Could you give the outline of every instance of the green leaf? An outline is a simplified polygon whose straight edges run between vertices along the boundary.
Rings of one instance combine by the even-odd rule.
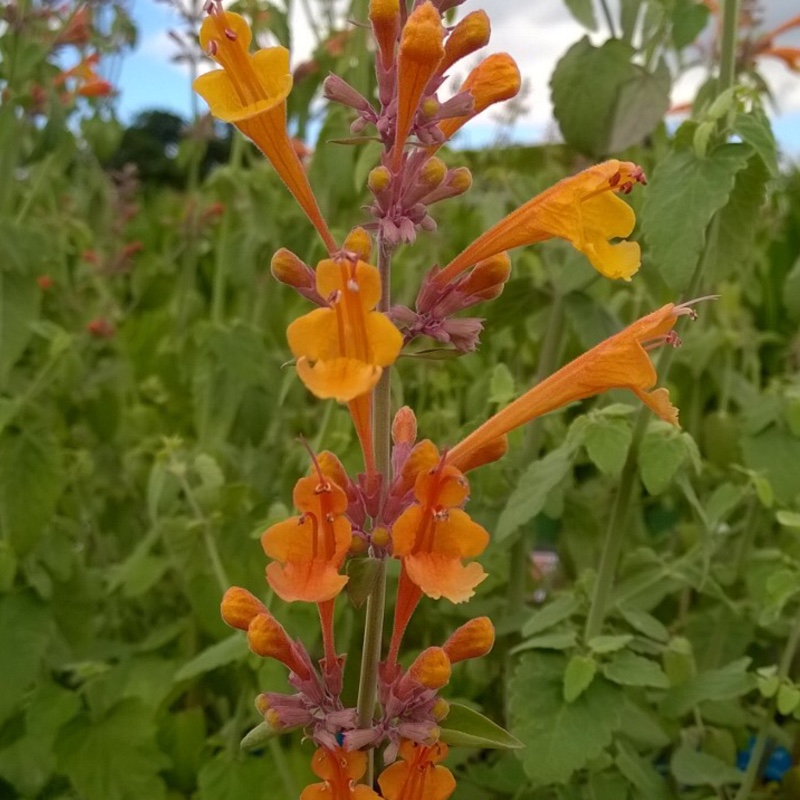
[[[779,524],[788,528],[800,530],[800,513],[784,510],[776,512],[776,519]]]
[[[597,30],[597,23],[592,0],[565,0],[565,4],[575,19],[584,27],[592,31]]]
[[[658,772],[651,763],[642,758],[632,747],[620,739],[616,744],[617,754],[615,761],[617,767],[625,777],[638,791],[638,796],[650,800],[671,800],[672,796],[664,779]]]
[[[62,490],[65,477],[61,450],[56,441],[50,434],[40,431],[36,436],[23,432],[15,433],[7,432],[0,437],[0,529],[4,531],[18,556],[25,555],[34,548],[49,521]]]
[[[719,669],[703,672],[670,689],[663,703],[662,710],[669,715],[680,716],[686,713],[702,702],[712,700],[726,700],[741,696],[755,688],[755,677],[747,672],[751,659],[746,657],[738,659]]]
[[[564,674],[563,687],[563,698],[568,703],[572,703],[590,686],[597,672],[597,662],[591,657],[573,654],[568,663]]]
[[[706,230],[714,214],[725,206],[733,189],[736,174],[746,167],[753,150],[746,144],[729,144],[718,148],[705,158],[699,158],[690,150],[673,151],[659,162],[651,177],[641,216],[641,224],[652,262],[656,265],[666,283],[676,292],[687,288],[701,252],[705,246]]]
[[[502,542],[510,536],[521,526],[528,522],[541,512],[545,505],[549,494],[566,476],[571,471],[574,448],[563,445],[541,459],[532,463],[520,476],[498,520],[495,537],[497,542]]]
[[[208,647],[181,667],[174,676],[174,682],[189,680],[223,666],[242,660],[249,652],[246,637],[240,633],[235,633],[227,638]]]
[[[39,313],[41,293],[33,276],[3,270],[0,264],[0,386],[5,382],[11,368],[23,353],[33,334],[31,326]]]
[[[760,158],[772,177],[779,175],[777,145],[768,116],[758,107],[745,112],[741,112],[735,117],[732,130],[746,143],[750,145]]]
[[[593,653],[601,654],[613,652],[617,651],[623,648],[632,641],[633,636],[629,634],[622,634],[620,635],[602,635],[594,637],[587,642],[588,646]]]
[[[800,704],[800,688],[793,684],[788,682],[783,682],[779,687],[776,700],[778,712],[785,716],[791,714]]]
[[[639,468],[643,483],[649,492],[654,495],[661,494],[669,487],[676,474],[683,464],[687,454],[686,444],[680,431],[672,426],[665,423],[661,425],[652,425],[644,436],[639,454]]]
[[[713,756],[696,750],[688,744],[682,744],[673,754],[670,764],[672,773],[678,782],[690,786],[697,786],[708,785],[718,788],[724,785],[741,783],[743,772]]]
[[[567,649],[575,645],[577,640],[577,633],[573,630],[566,630],[564,631],[556,631],[531,637],[515,647],[510,652],[512,655],[529,650],[536,649],[543,649],[562,650]]]
[[[619,475],[625,462],[632,437],[632,433],[630,423],[624,419],[603,414],[590,414],[588,424],[584,432],[583,442],[589,457],[599,470],[605,474],[614,477]]]
[[[753,471],[761,473],[769,482],[778,501],[789,504],[800,491],[800,471],[796,468],[800,460],[800,439],[793,437],[776,425],[772,425],[757,435],[743,437],[742,448],[745,466]]]
[[[155,744],[155,730],[152,709],[135,699],[127,699],[118,704],[102,718],[92,720],[86,715],[76,718],[63,728],[56,745],[59,767],[69,778],[82,800],[140,800],[145,797],[149,800],[162,800],[166,798],[165,784],[158,773],[170,764]]]
[[[629,44],[613,39],[596,48],[586,37],[570,48],[557,64],[550,83],[554,113],[567,143],[586,155],[600,156],[623,149],[644,139],[661,120],[669,105],[670,75],[665,65],[660,64],[654,74],[633,63],[635,51]]]
[[[510,370],[505,363],[501,362],[495,366],[491,376],[489,402],[504,406],[516,397],[515,382]]]
[[[649,638],[659,642],[666,643],[669,639],[669,633],[667,629],[660,621],[650,614],[640,609],[627,606],[620,606],[618,610],[624,619],[635,629],[640,633]]]
[[[442,724],[440,739],[448,745],[496,749],[519,749],[524,747],[523,743],[501,727],[473,709],[457,703],[451,703],[449,712]]]
[[[670,682],[667,676],[658,664],[650,659],[640,656],[629,651],[616,654],[608,663],[603,665],[602,670],[605,677],[617,684],[629,686],[641,686],[665,689],[669,688]]]
[[[510,705],[513,721],[512,732],[527,745],[520,755],[526,773],[535,787],[567,782],[576,770],[580,769],[599,756],[611,742],[613,734],[620,726],[619,710],[621,696],[619,690],[600,676],[596,677],[591,686],[573,703],[565,703],[562,692],[563,676],[567,664],[565,656],[542,653],[531,653],[522,657],[510,685]]]
[[[351,559],[346,563],[345,571],[349,578],[346,588],[347,594],[355,608],[361,608],[371,592],[377,578],[381,563],[379,559],[365,557]]]
[[[284,785],[271,760],[265,757],[250,757],[232,758],[226,751],[222,751],[212,759],[207,761],[198,774],[198,789],[197,800],[251,800],[268,795],[271,800],[296,800],[297,794],[291,799],[284,788]]]
[[[531,636],[554,626],[574,613],[581,605],[580,601],[574,594],[563,594],[537,612],[523,625],[521,632],[523,636]]]
[[[706,6],[693,0],[676,0],[672,13],[672,40],[676,49],[680,50],[693,43],[705,27],[708,20],[709,10]]]
[[[4,722],[23,699],[27,690],[37,681],[45,652],[52,637],[53,624],[47,607],[34,599],[31,593],[6,595],[0,599],[0,679],[0,723]]]

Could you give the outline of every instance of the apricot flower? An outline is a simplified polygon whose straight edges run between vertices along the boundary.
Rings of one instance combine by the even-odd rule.
[[[208,104],[212,114],[223,121],[232,123],[262,150],[319,233],[329,251],[334,252],[337,247],[318,207],[301,161],[286,128],[286,99],[291,90],[293,81],[289,68],[289,51],[282,47],[264,48],[251,55],[248,50],[252,39],[251,29],[243,16],[223,10],[219,0],[212,0],[207,7],[209,12],[201,27],[200,41],[205,51],[223,67],[202,75],[195,80],[193,88]]]
[[[462,469],[473,461],[474,455],[512,430],[540,416],[572,402],[590,397],[610,389],[623,388],[631,390],[660,418],[674,425],[678,425],[678,411],[670,402],[667,388],[652,389],[658,377],[647,351],[652,347],[665,343],[679,343],[672,330],[678,316],[695,314],[688,305],[667,305],[638,320],[617,334],[605,340],[535,386],[489,419],[449,451],[446,456],[446,463]]]
[[[586,255],[593,267],[606,277],[629,280],[640,266],[640,249],[637,243],[624,241],[612,244],[611,239],[623,239],[632,233],[635,222],[634,211],[616,195],[617,190],[627,194],[635,183],[645,183],[643,171],[633,163],[610,160],[564,179],[518,208],[479,237],[436,275],[437,282],[444,284],[477,262],[509,249],[542,241],[555,237],[565,239]]]
[[[447,755],[448,749],[444,743],[438,743],[428,746],[405,740],[400,744],[399,753],[402,760],[396,762],[383,771],[377,780],[385,800],[445,800],[451,796],[456,787],[455,779],[449,770],[439,764]]]
[[[455,603],[463,602],[474,594],[474,587],[487,577],[481,566],[475,562],[464,566],[461,559],[479,556],[488,544],[489,534],[460,508],[469,494],[469,485],[461,472],[456,468],[441,461],[437,466],[420,472],[413,487],[416,503],[405,509],[393,526],[393,555],[403,560],[403,573],[424,593],[434,599],[445,597]]]
[[[323,779],[323,782],[310,785],[304,789],[300,796],[300,800],[380,800],[380,796],[365,784],[354,783],[363,776],[367,767],[367,753],[360,751],[347,752],[340,748],[333,750],[319,747],[312,759],[312,769],[317,776]]]
[[[347,402],[372,390],[377,383],[384,368],[394,362],[402,346],[402,335],[384,314],[373,310],[382,296],[378,268],[359,260],[355,262],[343,259],[321,261],[316,270],[316,288],[319,295],[330,303],[329,307],[316,309],[292,322],[287,328],[287,337],[290,348],[297,359],[298,374],[309,390],[320,399],[333,398],[341,402]]]
[[[343,489],[323,476],[311,475],[300,479],[295,486],[293,496],[294,504],[302,513],[270,527],[262,536],[262,546],[268,556],[276,560],[267,566],[266,573],[268,582],[277,595],[287,602],[300,601],[323,603],[334,598],[347,582],[348,577],[338,574],[351,543],[352,535],[351,525],[344,515],[348,505],[347,497]]]

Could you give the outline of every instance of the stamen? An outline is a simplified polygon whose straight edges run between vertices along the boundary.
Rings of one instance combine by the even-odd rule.
[[[347,282],[347,287],[349,291],[355,292],[359,292],[359,286],[355,279],[351,278]]]
[[[621,178],[621,174],[619,171],[610,178],[608,182],[610,186],[614,187],[620,182]]]
[[[236,33],[232,29],[226,28],[224,32],[227,39],[232,42],[236,41],[238,37]]]
[[[330,294],[327,299],[328,303],[332,306],[337,304],[341,302],[342,296],[342,292],[338,289],[334,289]]]
[[[317,472],[320,481],[315,488],[315,494],[327,493],[333,491],[330,483],[324,474],[322,470],[316,455],[302,434],[298,437],[301,444],[308,452],[313,465]]]
[[[211,39],[208,43],[206,50],[207,54],[212,57],[216,56],[218,51],[218,44],[215,39]]]

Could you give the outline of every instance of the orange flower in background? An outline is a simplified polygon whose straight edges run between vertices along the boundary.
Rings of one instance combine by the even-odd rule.
[[[381,800],[379,795],[365,784],[356,785],[356,781],[363,776],[367,768],[367,753],[359,751],[348,752],[342,749],[329,750],[320,746],[312,759],[311,765],[314,772],[323,782],[310,785],[304,789],[300,796],[300,800]]]
[[[538,384],[495,415],[446,453],[447,464],[461,468],[490,443],[535,418],[575,401],[587,398],[610,389],[623,388],[631,390],[660,418],[674,425],[678,425],[678,411],[670,402],[667,389],[659,388],[651,391],[657,380],[657,374],[648,354],[650,346],[677,341],[671,331],[679,316],[695,314],[687,305],[667,305],[638,320],[615,335],[605,340]]]
[[[348,577],[338,574],[352,541],[352,526],[344,515],[348,505],[347,494],[337,485],[322,475],[313,475],[300,479],[295,486],[293,497],[294,505],[303,513],[271,526],[262,536],[262,545],[266,555],[276,560],[267,566],[266,573],[268,582],[277,595],[287,602],[300,601],[321,603],[333,599],[347,583]]]
[[[93,53],[85,57],[71,69],[63,71],[57,75],[53,82],[56,87],[61,86],[71,79],[75,79],[75,86],[74,93],[84,97],[102,97],[111,95],[114,90],[112,84],[99,76],[95,70],[99,62],[99,53]]]
[[[287,338],[291,350],[297,359],[298,374],[303,382],[314,395],[322,399],[333,398],[340,402],[347,402],[372,390],[377,383],[384,368],[394,362],[402,346],[402,335],[385,314],[373,310],[381,298],[381,282],[377,268],[360,260],[354,262],[344,258],[319,262],[316,272],[316,288],[319,295],[330,303],[330,307],[316,309],[292,322],[287,329]]]
[[[414,488],[416,503],[405,509],[394,524],[392,531],[393,555],[403,560],[403,572],[423,593],[434,599],[444,597],[455,603],[463,602],[474,594],[474,589],[487,575],[478,563],[463,564],[462,560],[480,555],[488,544],[489,536],[485,529],[473,521],[460,507],[468,497],[469,485],[460,470],[440,460],[439,464],[418,474]]]
[[[448,754],[447,744],[439,743],[428,746],[405,740],[400,744],[399,753],[402,760],[396,762],[383,771],[377,780],[385,800],[445,800],[451,796],[457,786],[452,773],[446,768],[439,764]]]
[[[402,31],[397,62],[398,86],[397,100],[398,106],[393,162],[395,168],[399,168],[402,156],[403,147],[418,109],[420,100],[429,81],[436,73],[445,53],[443,41],[445,32],[441,20],[440,14],[430,2],[425,2],[414,9]]]
[[[282,47],[264,48],[253,54],[248,53],[253,34],[246,20],[240,15],[224,11],[220,3],[213,3],[200,31],[200,44],[223,68],[197,77],[192,87],[208,104],[212,114],[223,121],[232,123],[262,150],[321,236],[329,252],[337,250],[336,244],[320,212],[301,161],[287,132],[286,99],[291,90],[293,81],[289,68],[289,51]]]
[[[637,243],[624,241],[612,244],[610,240],[626,238],[632,231],[636,220],[632,208],[616,195],[617,191],[628,192],[635,182],[645,182],[642,170],[633,163],[610,160],[564,179],[518,208],[479,237],[441,271],[435,279],[443,285],[477,262],[506,250],[543,241],[555,237],[565,239],[587,256],[593,267],[606,277],[629,279],[640,267],[640,249]]]
[[[473,109],[469,114],[442,120],[438,125],[444,136],[444,141],[448,140],[465,124],[492,105],[516,97],[522,84],[519,70],[513,58],[508,53],[498,53],[489,56],[475,66],[457,92],[469,92],[473,98]],[[429,152],[434,152],[440,145],[429,148]]]

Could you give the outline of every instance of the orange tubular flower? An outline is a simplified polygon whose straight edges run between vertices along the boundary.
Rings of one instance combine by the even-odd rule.
[[[377,780],[385,800],[445,800],[451,796],[457,786],[451,771],[438,764],[447,756],[448,748],[444,743],[437,743],[431,746],[422,745],[405,740],[400,744],[399,753],[402,760],[396,762],[383,771]]]
[[[640,266],[640,249],[638,243],[623,241],[612,245],[609,240],[627,237],[632,232],[635,222],[634,211],[614,192],[629,192],[635,182],[645,183],[643,171],[633,163],[611,160],[592,167],[563,180],[518,208],[479,237],[436,276],[438,282],[445,284],[475,263],[508,249],[539,242],[555,237],[565,239],[587,256],[593,267],[606,277],[629,280]]]
[[[462,59],[488,44],[491,30],[489,17],[484,10],[477,10],[466,15],[452,30],[445,43],[445,54],[442,62],[438,68],[441,73],[445,72],[458,61]]]
[[[316,291],[331,304],[328,308],[316,309],[292,322],[287,328],[287,337],[290,348],[297,359],[298,374],[303,382],[314,395],[322,399],[333,398],[340,402],[347,402],[372,390],[380,378],[383,368],[394,362],[402,346],[402,335],[383,313],[374,310],[381,297],[380,277],[377,268],[360,260],[354,263],[347,259],[321,261],[316,270]]]
[[[348,503],[345,491],[323,476],[313,475],[299,479],[293,493],[294,504],[303,514],[271,526],[262,536],[262,545],[266,554],[275,561],[267,566],[266,575],[268,582],[277,595],[287,602],[300,601],[323,603],[334,598],[347,583],[348,577],[338,574],[351,543],[352,531],[350,523],[344,516]]]
[[[658,379],[647,350],[659,344],[678,342],[672,330],[677,318],[683,315],[694,315],[693,310],[686,305],[667,304],[660,309],[638,320],[617,334],[605,340],[538,384],[488,420],[448,452],[446,456],[447,464],[462,469],[489,443],[533,419],[572,402],[590,397],[610,389],[625,388],[632,391],[662,419],[674,425],[678,425],[678,411],[670,402],[667,389],[661,388],[651,391]]]
[[[300,796],[300,800],[381,800],[379,795],[365,784],[356,785],[355,782],[363,776],[367,767],[367,753],[360,751],[347,752],[342,749],[329,750],[320,746],[312,759],[312,769],[317,776],[323,779],[322,783],[313,784],[305,788]]]
[[[223,121],[232,123],[261,149],[296,199],[322,238],[329,252],[335,252],[337,246],[320,212],[301,161],[286,128],[286,99],[292,87],[288,50],[282,47],[262,49],[251,55],[248,51],[253,35],[247,21],[238,14],[226,12],[217,1],[202,24],[200,35],[201,45],[223,68],[197,77],[192,87],[208,104],[212,114]]]
[[[455,603],[463,602],[474,594],[474,589],[487,575],[478,563],[463,564],[461,559],[479,556],[488,544],[489,534],[460,508],[470,492],[468,483],[458,468],[440,461],[436,467],[419,472],[413,490],[417,502],[402,513],[393,526],[393,555],[403,560],[403,572],[417,588],[433,599],[444,597]]]
[[[446,51],[443,44],[444,32],[439,13],[429,0],[414,9],[402,31],[397,64],[398,73],[398,106],[393,161],[395,170],[400,167],[404,143],[410,130],[424,90],[431,78],[435,75]]]
[[[473,110],[467,115],[442,120],[439,125],[445,140],[449,139],[464,125],[491,105],[513,98],[518,94],[521,86],[521,78],[519,70],[513,58],[506,53],[491,54],[473,69],[458,91],[471,93],[474,102]],[[439,145],[428,148],[428,152],[436,151]]]
[[[391,65],[394,55],[395,46],[400,27],[400,15],[399,0],[370,0],[369,9],[369,19],[372,25],[380,56],[380,62],[384,69],[388,69]]]

